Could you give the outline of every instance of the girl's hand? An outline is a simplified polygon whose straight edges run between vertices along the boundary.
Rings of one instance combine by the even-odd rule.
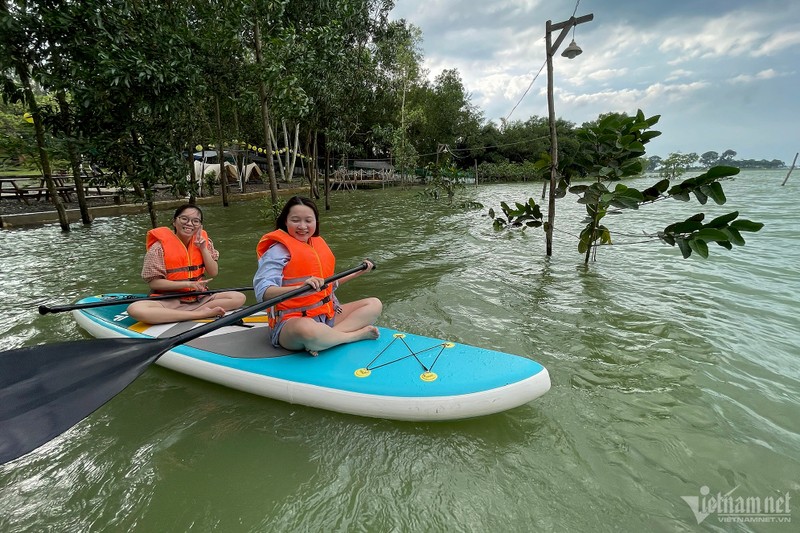
[[[208,283],[214,278],[209,278],[207,279],[202,279],[194,281],[189,282],[189,284],[187,288],[193,291],[204,291],[208,290]]]
[[[307,285],[316,291],[319,291],[325,284],[324,278],[314,277],[310,277],[304,281],[304,284]]]
[[[206,249],[206,240],[202,234],[202,225],[198,225],[197,229],[196,229],[194,238],[194,242],[196,246],[202,249]]]

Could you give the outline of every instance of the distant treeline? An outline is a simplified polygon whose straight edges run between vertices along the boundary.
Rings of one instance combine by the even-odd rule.
[[[648,157],[647,171],[660,171],[678,166],[687,169],[704,169],[719,165],[731,166],[743,169],[780,169],[788,167],[785,162],[777,159],[769,161],[765,159],[760,160],[750,159],[735,159],[736,151],[729,149],[720,154],[715,151],[709,151],[699,155],[693,152],[687,154],[679,153],[672,153],[663,159],[659,156]]]

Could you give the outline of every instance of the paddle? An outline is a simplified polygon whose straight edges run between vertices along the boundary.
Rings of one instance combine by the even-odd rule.
[[[125,304],[146,300],[150,301],[179,298],[191,296],[199,296],[231,291],[251,291],[254,287],[241,287],[237,288],[233,288],[186,292],[159,295],[155,296],[139,296],[129,295],[125,296],[108,298],[101,301],[75,304],[50,306],[42,305],[38,308],[40,314],[56,313],[75,310]]]
[[[35,449],[68,429],[93,412],[124,389],[162,355],[171,349],[222,327],[234,324],[248,316],[311,290],[310,286],[303,286],[282,295],[235,312],[175,336],[164,338],[114,338],[76,341],[22,348],[0,352],[0,465],[11,461]],[[365,263],[325,279],[326,284],[366,269],[369,265]]]

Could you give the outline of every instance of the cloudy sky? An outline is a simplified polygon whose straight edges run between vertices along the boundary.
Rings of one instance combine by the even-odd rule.
[[[800,146],[800,1],[796,0],[431,0],[397,0],[391,17],[404,19],[422,29],[425,64],[431,80],[444,69],[455,68],[487,120],[524,120],[533,115],[547,117],[546,69],[530,84],[546,60],[544,38],[547,19],[555,23],[591,13],[595,19],[575,27],[575,40],[584,52],[572,61],[560,55],[573,37],[571,31],[554,58],[555,109],[557,116],[578,124],[609,111],[634,113],[641,108],[646,116],[662,115],[655,128],[663,133],[647,146],[648,155],[735,150],[739,159],[779,159],[789,165]]]

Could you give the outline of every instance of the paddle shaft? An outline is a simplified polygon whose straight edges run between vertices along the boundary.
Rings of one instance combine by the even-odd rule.
[[[296,289],[270,299],[248,307],[236,312],[228,314],[211,322],[184,332],[175,336],[163,339],[171,342],[168,349],[178,345],[183,344],[219,328],[238,323],[242,319],[255,313],[267,309],[287,300],[314,290],[310,286],[305,284]],[[368,266],[366,262],[360,265],[339,273],[324,279],[326,285],[348,276],[366,269]]]
[[[75,310],[126,304],[139,301],[153,301],[180,298],[194,296],[200,296],[232,291],[251,291],[254,287],[241,287],[237,288],[229,288],[166,294],[154,296],[128,296],[100,301],[66,305],[47,306],[43,305],[39,306],[39,314],[44,315],[50,313],[56,313]]]

